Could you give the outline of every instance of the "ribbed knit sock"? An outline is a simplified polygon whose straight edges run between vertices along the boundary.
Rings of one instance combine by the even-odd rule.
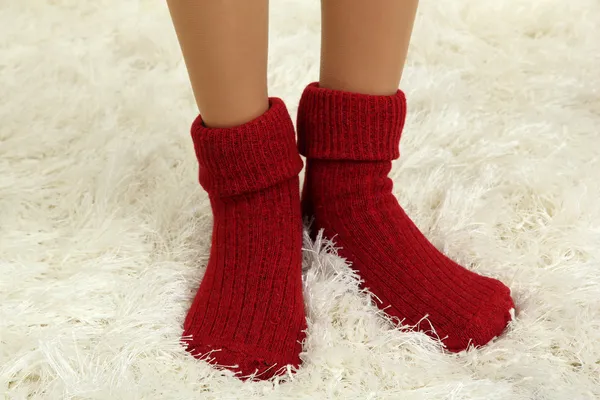
[[[333,239],[340,248],[339,254],[350,261],[370,291],[382,302],[377,304],[391,316],[411,325],[419,324],[420,329],[439,337],[450,351],[460,351],[471,345],[482,346],[501,333],[511,318],[509,310],[514,307],[509,289],[498,280],[478,275],[462,267],[437,250],[418,229],[400,206],[392,192],[392,181],[388,176],[392,160],[399,157],[399,142],[405,118],[406,101],[402,92],[389,96],[371,96],[319,88],[318,83],[307,86],[300,103],[298,118],[299,147],[301,154],[307,157],[307,169],[302,202],[304,212],[315,216],[316,229],[323,228],[326,236]]]
[[[205,127],[200,117],[192,125],[192,136],[199,165],[199,179],[210,198],[214,219],[211,250],[208,265],[198,291],[184,323],[184,341],[192,355],[231,369],[243,377],[257,372],[257,379],[267,379],[285,370],[286,365],[299,366],[301,346],[306,326],[302,289],[301,266],[302,224],[300,207],[298,174],[302,167],[302,161],[297,152],[294,129],[286,107],[280,99],[271,98],[269,110],[263,115],[239,127],[213,129]]]

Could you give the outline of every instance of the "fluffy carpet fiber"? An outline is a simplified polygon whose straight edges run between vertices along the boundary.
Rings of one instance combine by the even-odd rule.
[[[598,0],[508,0],[497,2],[474,0],[423,1],[403,82],[409,101],[409,114],[399,160],[394,167],[395,192],[413,219],[439,249],[476,272],[502,279],[513,291],[518,315],[505,334],[486,347],[454,355],[444,353],[437,342],[406,327],[395,328],[383,318],[359,286],[356,277],[327,241],[305,242],[305,292],[309,329],[302,356],[305,365],[296,375],[265,382],[242,382],[189,356],[179,343],[183,319],[207,262],[211,225],[208,198],[196,182],[197,168],[188,131],[196,110],[165,3],[151,0],[31,1],[0,0],[0,398],[18,399],[600,399],[600,11]],[[270,94],[285,98],[294,114],[302,86],[318,77],[319,6],[316,0],[272,0]]]

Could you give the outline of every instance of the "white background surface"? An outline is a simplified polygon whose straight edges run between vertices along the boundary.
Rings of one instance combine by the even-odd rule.
[[[512,288],[519,316],[504,336],[483,349],[457,355],[443,354],[436,343],[421,334],[395,330],[379,316],[342,260],[325,252],[322,246],[306,243],[308,337],[302,370],[288,383],[244,383],[188,356],[178,342],[184,317],[207,260],[211,222],[207,197],[196,182],[196,166],[188,130],[196,111],[165,2],[123,0],[71,1],[0,1],[0,337],[0,392],[10,399],[503,399],[591,399],[600,397],[600,29],[600,5],[597,0],[482,1],[478,0],[423,1],[402,86],[409,98],[409,116],[401,147],[402,158],[394,166],[395,191],[409,214],[437,247],[477,272],[499,278]],[[285,98],[293,115],[301,89],[318,77],[319,6],[315,0],[273,0],[270,93]]]

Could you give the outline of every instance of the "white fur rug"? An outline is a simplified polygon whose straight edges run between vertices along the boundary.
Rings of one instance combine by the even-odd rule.
[[[0,393],[10,399],[600,399],[600,3],[596,0],[508,0],[497,2],[474,0],[423,1],[403,85],[411,107],[399,162],[394,167],[395,190],[403,205],[437,247],[475,271],[502,279],[511,287],[518,307],[517,318],[505,335],[484,348],[456,355],[444,354],[437,343],[421,334],[393,328],[378,313],[345,264],[324,243],[306,243],[306,295],[309,331],[303,354],[304,367],[288,381],[244,383],[187,355],[179,343],[182,322],[207,261],[211,224],[208,199],[195,180],[197,170],[188,130],[196,111],[165,3],[155,1],[77,0],[1,1],[0,19]],[[318,78],[319,5],[315,0],[272,0],[271,94],[286,98],[293,114],[303,85]]]

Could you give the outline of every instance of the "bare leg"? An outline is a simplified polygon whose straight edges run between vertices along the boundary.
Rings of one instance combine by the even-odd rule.
[[[210,127],[230,127],[243,124],[263,114],[268,109],[267,80],[268,17],[268,0],[168,0],[168,4],[185,60],[197,104],[202,114],[204,123]]]
[[[417,8],[418,0],[322,0],[322,37],[320,87],[374,95],[387,95],[395,93],[398,88],[407,54],[410,38]]]

